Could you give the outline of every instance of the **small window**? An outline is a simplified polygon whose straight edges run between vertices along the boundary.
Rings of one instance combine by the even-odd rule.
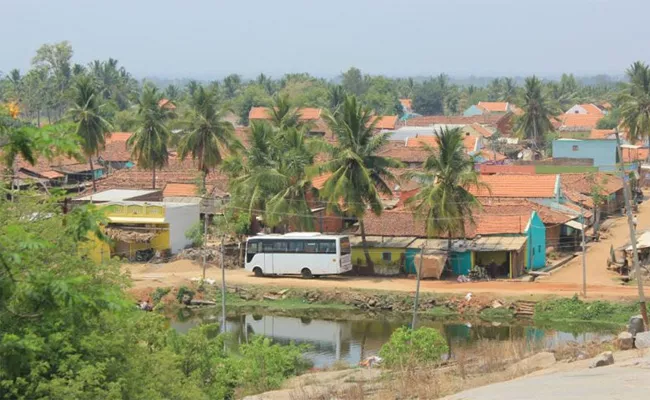
[[[276,253],[286,253],[287,251],[287,247],[288,243],[285,241],[281,240],[279,241],[275,241],[273,248],[273,252]]]
[[[314,241],[305,241],[304,244],[304,252],[307,253],[317,253],[318,251],[318,243]]]
[[[291,253],[302,253],[304,250],[304,245],[302,241],[290,241],[288,244],[288,252]]]
[[[392,261],[392,253],[390,252],[383,252],[382,255],[382,260],[386,262],[388,262]]]
[[[577,151],[579,150],[579,146],[577,145],[573,145],[572,147],[572,151]]]
[[[321,241],[319,244],[319,253],[330,254],[336,254],[336,244],[335,240],[329,240],[325,241]]]

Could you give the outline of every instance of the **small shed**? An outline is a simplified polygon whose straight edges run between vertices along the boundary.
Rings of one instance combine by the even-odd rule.
[[[405,266],[406,251],[409,246],[417,237],[401,237],[379,236],[366,236],[366,241],[368,246],[371,259],[375,265],[375,273],[382,275],[392,275],[400,272]],[[366,262],[362,242],[361,236],[351,236],[350,240],[352,248],[352,262],[355,266],[364,267]]]
[[[526,267],[526,245],[528,239],[526,235],[493,235],[489,236],[479,236],[471,240],[459,239],[453,239],[451,245],[450,263],[453,275],[467,275],[474,264],[486,267],[493,264],[497,269],[491,272],[497,276],[506,276],[513,278],[523,274]],[[424,245],[425,254],[434,254],[448,251],[449,241],[445,239],[417,239],[411,243],[407,251],[407,272],[415,273],[415,255],[420,253]]]

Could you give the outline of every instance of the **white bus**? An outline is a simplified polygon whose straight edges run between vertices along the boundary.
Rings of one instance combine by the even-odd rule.
[[[323,275],[341,274],[352,269],[351,256],[351,246],[348,236],[323,235],[319,233],[303,233],[299,232],[282,235],[260,235],[248,238],[246,252],[246,270],[253,272],[256,276],[292,274],[300,274],[305,278]]]

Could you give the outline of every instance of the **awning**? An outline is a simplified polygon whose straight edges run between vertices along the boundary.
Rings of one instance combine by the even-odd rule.
[[[574,229],[581,230],[583,229],[583,224],[575,220],[572,220],[565,223],[563,224],[570,227]]]
[[[639,236],[637,238],[637,245],[636,243],[637,250],[646,248],[650,248],[650,232],[646,231]],[[632,248],[631,244],[626,247],[626,250],[630,251],[633,249]]]
[[[149,243],[157,234],[157,232],[148,230],[123,228],[121,227],[106,227],[106,235],[113,240],[115,240],[127,243]]]

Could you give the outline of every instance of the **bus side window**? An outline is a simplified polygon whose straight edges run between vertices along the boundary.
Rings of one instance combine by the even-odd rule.
[[[319,253],[330,254],[335,254],[336,252],[336,242],[333,240],[326,240],[328,241],[323,241],[319,242]]]
[[[258,253],[258,248],[259,242],[253,241],[249,241],[248,244],[247,249],[247,253],[250,254],[254,254]]]
[[[273,252],[276,253],[286,253],[287,251],[287,242],[283,240],[278,240],[280,241],[275,241],[273,248]]]
[[[264,240],[263,242],[262,240],[263,248],[263,252],[266,253],[273,253],[274,251],[274,247],[276,242],[271,240]]]
[[[305,241],[304,244],[304,252],[307,253],[317,253],[318,251],[318,243],[313,241]]]
[[[303,241],[295,240],[293,240],[288,242],[288,252],[291,253],[300,253],[304,252],[304,245]]]

